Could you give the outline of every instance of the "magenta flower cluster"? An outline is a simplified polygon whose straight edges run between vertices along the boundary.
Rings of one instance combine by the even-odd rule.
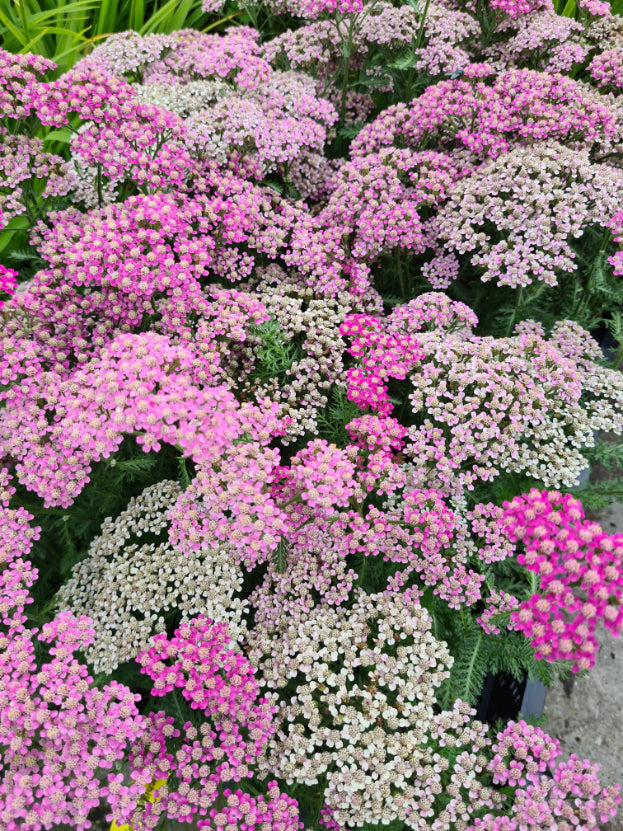
[[[517,628],[531,638],[537,657],[572,661],[572,670],[589,669],[594,665],[598,644],[594,631],[599,621],[617,637],[623,628],[623,534],[607,535],[597,523],[586,521],[580,502],[569,495],[532,490],[528,495],[517,497],[505,505],[504,519],[509,537],[522,543],[526,550],[517,556],[518,561],[539,575],[539,593],[535,594],[511,615]]]

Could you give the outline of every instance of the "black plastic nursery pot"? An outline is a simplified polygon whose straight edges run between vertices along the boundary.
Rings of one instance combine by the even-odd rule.
[[[508,673],[501,673],[496,675],[488,674],[485,680],[481,694],[476,706],[476,718],[485,723],[492,725],[499,719],[505,721],[540,717],[543,713],[547,688],[540,681],[531,681],[526,678],[519,681]]]

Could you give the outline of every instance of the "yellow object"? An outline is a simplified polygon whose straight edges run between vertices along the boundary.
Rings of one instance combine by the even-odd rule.
[[[167,779],[160,779],[151,782],[146,786],[144,796],[139,798],[138,803],[141,806],[148,802],[159,801],[160,798],[156,792],[166,783]],[[140,828],[136,828],[128,824],[119,825],[113,820],[111,825],[109,831],[140,831]]]

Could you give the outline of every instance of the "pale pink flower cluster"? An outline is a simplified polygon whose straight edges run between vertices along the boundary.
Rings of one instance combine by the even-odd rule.
[[[589,66],[588,71],[599,87],[610,89],[617,91],[623,87],[623,48],[619,47],[617,48],[609,49],[594,57]]]
[[[119,448],[124,434],[135,433],[144,451],[158,450],[162,441],[175,445],[199,462],[208,463],[216,459],[238,434],[240,422],[236,414],[238,406],[231,392],[223,386],[210,386],[212,375],[210,361],[189,348],[174,344],[164,336],[148,333],[142,335],[122,336],[110,344],[99,357],[81,367],[65,381],[55,373],[42,374],[30,385],[12,386],[2,397],[11,404],[1,412],[0,438],[4,453],[11,453],[16,462],[17,476],[49,504],[68,506],[89,480],[88,473],[93,462],[108,457]],[[40,401],[40,408],[33,408],[33,396]]]
[[[470,262],[480,270],[482,281],[495,280],[499,286],[527,286],[538,280],[554,287],[560,276],[576,270],[575,255],[570,243],[594,225],[606,225],[618,210],[618,195],[623,184],[622,172],[612,167],[591,164],[588,152],[569,149],[550,140],[547,144],[536,144],[531,147],[520,147],[500,156],[457,184],[436,219],[436,230],[448,251],[470,255]]]
[[[578,444],[593,444],[593,431],[608,423],[617,431],[623,427],[618,403],[623,387],[616,373],[598,367],[593,361],[597,354],[587,334],[569,327],[555,327],[549,342],[538,334],[523,334],[499,340],[471,335],[474,316],[461,304],[456,304],[433,292],[398,307],[387,317],[349,316],[340,330],[352,343],[348,350],[358,363],[347,370],[348,395],[361,407],[386,417],[393,409],[387,385],[392,378],[408,380],[411,390],[408,396],[412,412],[419,416],[419,423],[410,427],[406,453],[431,477],[426,484],[448,494],[496,477],[503,470],[525,471],[549,485],[573,484],[585,463]],[[564,411],[570,415],[562,430],[559,414]],[[576,432],[574,440],[565,430]],[[605,405],[609,395],[613,404]]]
[[[0,229],[6,227],[10,220],[27,212],[36,212],[36,201],[31,191],[42,184],[40,199],[66,195],[75,185],[75,180],[67,164],[60,156],[44,151],[43,142],[38,138],[32,138],[22,135],[7,135],[0,126]]]
[[[503,591],[494,590],[490,594],[486,602],[486,606],[484,610],[476,619],[479,624],[486,633],[496,635],[501,633],[501,620],[505,620],[505,628],[509,630],[519,628],[511,622],[506,622],[509,616],[509,612],[516,610],[519,606],[519,601],[513,596]]]
[[[598,767],[572,754],[568,761],[552,763],[560,754],[559,744],[544,733],[540,728],[529,725],[522,721],[512,722],[499,734],[491,749],[495,755],[487,767],[496,783],[515,787],[511,804],[506,804],[503,815],[489,813],[468,826],[468,831],[522,831],[545,828],[576,829],[580,831],[598,831],[609,818],[615,815],[620,802],[619,787],[602,788],[597,777]]]
[[[602,17],[609,18],[612,14],[611,4],[603,0],[579,0],[578,4],[579,8],[586,11],[591,15],[597,17]]]

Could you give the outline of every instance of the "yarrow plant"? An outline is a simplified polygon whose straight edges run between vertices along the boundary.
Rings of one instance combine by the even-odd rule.
[[[593,667],[598,644],[595,635],[596,623],[600,622],[616,636],[620,633],[623,622],[621,607],[621,575],[623,551],[623,537],[606,535],[597,523],[587,522],[579,502],[570,496],[533,490],[528,496],[517,497],[505,508],[505,518],[510,539],[521,540],[526,551],[518,556],[518,561],[539,574],[540,593],[534,595],[511,615],[517,627],[531,637],[538,657],[572,659],[574,671]]]
[[[575,19],[557,16],[549,0],[493,0],[392,4],[379,0],[275,0],[243,4],[236,24],[218,32],[125,33],[102,39],[71,71],[51,81],[52,63],[36,56],[0,53],[0,658],[0,825],[8,829],[89,828],[97,813],[137,829],[162,829],[168,821],[224,831],[374,831],[524,831],[529,828],[593,831],[617,812],[618,787],[600,784],[596,766],[580,758],[561,759],[558,742],[520,716],[488,726],[480,693],[489,673],[552,682],[557,673],[590,670],[596,659],[598,622],[616,636],[622,629],[621,540],[588,519],[574,491],[591,458],[622,458],[618,447],[605,452],[598,433],[623,434],[623,380],[607,363],[593,334],[606,325],[621,339],[623,111],[619,68],[623,23],[599,2],[579,3]]]

